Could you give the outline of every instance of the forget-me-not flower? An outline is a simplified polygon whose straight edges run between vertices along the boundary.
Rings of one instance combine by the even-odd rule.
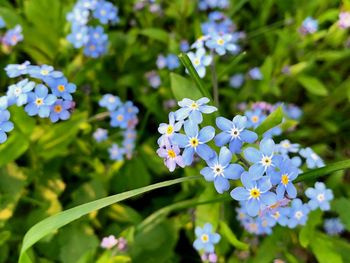
[[[327,234],[332,236],[337,235],[342,233],[345,229],[344,225],[342,223],[339,218],[330,218],[324,220],[324,228]]]
[[[108,109],[108,111],[113,111],[117,109],[121,104],[120,98],[111,94],[105,94],[99,102],[99,106],[104,107]]]
[[[70,115],[69,109],[70,110],[72,106],[72,101],[68,101],[60,99],[57,99],[53,105],[52,104],[51,109],[50,115],[49,117],[52,122],[56,122],[59,120],[65,120],[69,119]]]
[[[205,45],[209,48],[214,50],[220,55],[225,55],[227,51],[236,54],[238,53],[240,49],[238,45],[232,42],[232,35],[230,34],[226,34],[222,35],[212,34],[210,39],[205,42]]]
[[[56,102],[57,98],[57,97],[52,94],[48,94],[48,88],[42,84],[39,84],[35,87],[34,92],[29,92],[28,95],[28,103],[25,107],[25,110],[28,114],[30,116],[38,115],[43,118],[45,117],[49,117],[50,113],[50,106],[54,104]]]
[[[203,228],[197,227],[195,229],[195,233],[197,238],[194,242],[193,244],[194,248],[198,251],[203,250],[208,253],[210,253],[214,252],[214,245],[218,243],[219,242],[221,238],[219,234],[215,233],[213,233],[212,226],[210,223],[206,223]]]
[[[35,86],[35,82],[31,81],[28,81],[28,79],[24,79],[17,83],[9,86],[8,89],[7,93],[8,101],[10,105],[15,104],[18,106],[21,106],[27,103],[28,99],[28,93],[33,90],[34,86]]]
[[[102,128],[98,128],[93,134],[93,138],[98,142],[100,142],[104,141],[108,139],[108,132],[107,130]]]
[[[206,66],[208,66],[210,65],[212,61],[212,57],[210,55],[206,55],[205,49],[203,48],[199,48],[195,53],[193,52],[188,52],[187,54],[191,61],[199,76],[202,78],[205,76],[206,72]]]
[[[181,167],[185,167],[184,161],[181,155],[180,154],[180,150],[178,146],[176,145],[171,145],[170,141],[167,139],[164,140],[164,145],[160,147],[157,151],[157,153],[160,157],[164,158],[164,163],[168,168],[170,172],[174,171],[177,165]]]
[[[324,183],[320,182],[316,182],[314,188],[310,187],[306,189],[305,194],[310,200],[308,204],[311,210],[315,210],[315,209],[319,208],[323,211],[326,211],[330,209],[330,201],[334,199],[333,193],[331,189],[327,189]]]
[[[19,64],[11,64],[6,66],[5,69],[6,72],[9,77],[12,78],[18,77],[18,76],[27,74],[30,67],[30,62],[28,61],[23,62],[25,63]]]
[[[4,143],[7,139],[7,135],[6,133],[10,132],[14,127],[13,123],[10,120],[9,122],[10,117],[10,113],[8,110],[4,109],[1,106],[0,113],[0,143]]]
[[[64,77],[60,77],[62,78],[46,78],[46,82],[52,90],[53,94],[58,97],[61,97],[66,100],[71,100],[73,99],[71,93],[74,93],[76,90],[76,85],[72,83],[69,83],[67,79]]]
[[[181,108],[176,111],[175,114],[176,120],[183,120],[187,118],[187,117],[194,122],[200,124],[203,120],[202,113],[209,114],[217,110],[217,108],[213,106],[205,105],[210,101],[208,98],[204,97],[195,101],[187,98],[185,98],[177,103]]]
[[[309,214],[310,210],[307,204],[303,204],[301,200],[297,198],[298,199],[293,199],[292,203],[291,201],[291,206],[292,207],[288,208],[289,212],[289,216],[288,225],[289,228],[294,228],[298,225],[305,225]]]
[[[323,161],[311,148],[307,147],[308,148],[302,149],[299,151],[300,155],[306,159],[306,163],[308,168],[310,169],[319,168],[324,166],[324,162]]]

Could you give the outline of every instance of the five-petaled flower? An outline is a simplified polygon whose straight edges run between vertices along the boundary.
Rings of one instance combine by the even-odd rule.
[[[221,237],[218,233],[213,233],[212,228],[213,228],[211,224],[210,223],[206,223],[203,228],[199,227],[195,227],[195,233],[197,238],[192,245],[196,248],[195,249],[199,251],[204,250],[204,252],[210,253],[214,252],[214,245],[218,243],[220,241]]]
[[[315,209],[319,208],[323,211],[326,211],[330,209],[330,204],[329,202],[334,199],[333,193],[331,189],[327,189],[324,183],[320,182],[316,182],[314,188],[310,187],[306,189],[305,194],[310,200],[308,204],[311,210],[315,210]]]

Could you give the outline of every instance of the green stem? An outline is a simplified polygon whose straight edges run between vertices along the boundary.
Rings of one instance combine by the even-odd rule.
[[[258,29],[247,34],[247,39],[250,39],[255,37],[261,34],[265,34],[270,31],[280,27],[281,26],[285,25],[285,21],[283,20],[282,20],[266,26]]]
[[[99,113],[91,117],[86,121],[88,122],[99,121],[104,119],[110,116],[110,112],[101,112],[103,113]]]
[[[219,99],[218,84],[218,80],[216,72],[215,58],[215,54],[213,49],[211,52],[212,60],[211,66],[212,80],[213,92],[214,102],[216,107],[219,107]]]

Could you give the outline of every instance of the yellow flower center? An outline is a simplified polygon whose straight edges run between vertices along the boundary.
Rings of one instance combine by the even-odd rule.
[[[39,98],[37,98],[35,102],[36,105],[39,106],[43,104],[43,99]]]
[[[65,86],[63,85],[58,85],[57,89],[61,92],[64,92],[65,90]]]
[[[252,122],[257,123],[259,121],[259,117],[258,116],[254,116],[250,119],[252,119]]]
[[[168,157],[171,158],[175,158],[176,156],[176,154],[174,150],[168,150]]]
[[[283,174],[281,178],[281,182],[283,185],[287,185],[289,181],[288,175],[287,174]]]
[[[62,110],[62,106],[61,105],[57,105],[54,107],[54,111],[57,113],[60,113]]]
[[[250,191],[250,197],[255,199],[259,198],[261,194],[259,189],[255,188],[252,188]]]
[[[197,147],[199,143],[198,139],[196,138],[191,138],[190,141],[190,145],[193,147]]]
[[[205,243],[209,241],[209,236],[207,234],[203,234],[201,237],[202,242]]]
[[[172,134],[174,130],[173,126],[170,125],[167,127],[166,134],[171,135]]]
[[[272,163],[272,161],[270,157],[266,156],[264,156],[261,161],[262,165],[267,167],[271,165]]]
[[[220,37],[217,41],[218,46],[219,45],[222,45],[226,42],[221,38]]]
[[[272,216],[273,218],[278,219],[280,216],[280,214],[277,210]]]
[[[95,45],[90,45],[89,47],[90,51],[94,51],[96,49]]]
[[[199,65],[200,64],[200,60],[199,59],[195,59],[194,62],[195,65]]]
[[[41,70],[40,74],[41,72],[41,75],[48,75],[49,73],[49,71],[47,70]]]
[[[193,102],[191,105],[191,108],[195,110],[199,108],[199,105],[197,103]]]
[[[122,121],[124,119],[123,114],[122,116],[121,114],[117,116],[117,120],[120,121]]]
[[[287,149],[290,147],[290,143],[286,142],[282,144],[282,148],[283,147]]]

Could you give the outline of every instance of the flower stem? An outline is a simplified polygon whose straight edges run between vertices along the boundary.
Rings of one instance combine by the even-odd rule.
[[[88,122],[99,121],[104,119],[110,116],[110,112],[106,111],[108,112],[105,112],[99,113],[93,116],[88,119]]]
[[[214,102],[217,107],[219,107],[219,98],[218,85],[218,81],[216,72],[215,57],[214,50],[212,50],[211,53],[212,58],[211,68],[212,78],[213,94]]]

